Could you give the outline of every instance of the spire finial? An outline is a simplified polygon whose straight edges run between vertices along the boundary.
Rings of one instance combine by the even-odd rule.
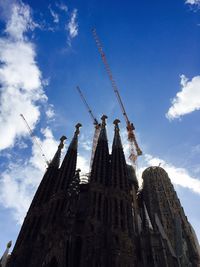
[[[9,241],[7,245],[7,248],[10,248],[12,245],[12,241]]]
[[[64,141],[68,138],[66,136],[62,136],[60,139],[60,143],[58,147],[58,148],[62,149],[64,146]]]
[[[52,160],[53,161],[51,161],[49,166],[53,166],[58,168],[60,163],[61,151],[63,149],[64,145],[64,141],[67,139],[66,136],[62,136],[60,139],[60,143],[58,147],[58,149]]]
[[[114,133],[113,148],[116,147],[114,148],[118,147],[122,148],[121,140],[119,132],[120,131],[118,123],[119,125],[120,121],[119,119],[115,119],[113,122],[113,123],[115,126]]]
[[[115,119],[113,122],[113,123],[115,126],[115,131],[119,131],[118,132],[120,131],[118,123],[119,125],[120,121],[119,119]]]
[[[82,124],[81,123],[77,123],[75,126],[76,129],[75,134],[77,137],[80,132],[79,128],[80,129],[81,126],[82,128]]]
[[[101,118],[102,122],[102,127],[105,127],[106,125],[106,119],[109,118],[105,115],[104,114]]]

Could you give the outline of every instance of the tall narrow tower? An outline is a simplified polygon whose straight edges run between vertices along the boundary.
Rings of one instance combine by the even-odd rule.
[[[83,232],[83,244],[82,249],[80,266],[109,266],[108,261],[108,255],[107,251],[108,247],[107,239],[108,223],[108,193],[109,171],[110,162],[109,155],[108,143],[106,129],[106,118],[105,114],[102,118],[101,129],[95,153],[92,167],[89,188],[89,195],[87,211]]]
[[[144,171],[143,176],[143,187],[142,194],[143,200],[146,206],[150,216],[154,229],[160,233],[165,240],[168,247],[171,255],[175,258],[177,263],[173,265],[172,264],[169,266],[199,266],[200,263],[199,258],[199,246],[196,241],[190,224],[187,219],[185,215],[182,207],[172,184],[168,175],[164,169],[160,167],[149,167]],[[169,262],[170,257],[169,255],[168,260]]]
[[[120,137],[118,124],[119,120],[114,121],[115,127],[115,131],[111,155],[109,155],[107,135],[106,132],[106,116],[102,116],[101,130],[94,158],[89,186],[89,196],[87,212],[82,237],[82,250],[80,259],[80,266],[90,266],[94,267],[99,266],[111,267],[118,266],[134,266],[134,262],[136,262],[133,237],[133,224],[131,198],[127,168]]]
[[[77,179],[76,167],[77,155],[77,143],[80,124],[77,124],[75,133],[62,164],[59,169],[61,150],[64,145],[63,143],[66,137],[62,137],[58,149],[45,174],[38,188],[23,224],[8,264],[11,267],[23,267],[50,266],[55,267],[60,265],[65,267],[65,254],[63,250],[65,250],[67,232],[66,228],[67,224],[66,220],[67,216],[67,210],[68,202],[72,203],[72,192],[77,189],[76,183]]]

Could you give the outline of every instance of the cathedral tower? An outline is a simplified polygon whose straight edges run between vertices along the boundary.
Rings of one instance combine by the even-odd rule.
[[[106,128],[106,118],[105,114],[102,118],[101,128],[91,170],[87,181],[81,180],[80,171],[76,166],[77,162],[78,137],[81,124],[77,124],[73,137],[63,161],[60,167],[60,156],[66,137],[62,137],[56,153],[47,169],[34,197],[23,224],[11,256],[6,267],[132,267],[200,267],[199,254],[199,246],[195,237],[194,232],[185,215],[173,186],[165,170],[160,167],[149,167],[143,173],[143,186],[139,189],[134,168],[126,163],[120,135],[119,120],[114,120],[114,135],[111,152],[109,150]]]
[[[199,246],[196,242],[191,226],[187,219],[185,215],[182,207],[172,184],[166,172],[163,168],[159,167],[149,167],[144,171],[143,176],[143,184],[142,197],[149,214],[154,229],[160,233],[166,242],[171,255],[175,258],[177,263],[174,266],[190,266],[199,266]]]

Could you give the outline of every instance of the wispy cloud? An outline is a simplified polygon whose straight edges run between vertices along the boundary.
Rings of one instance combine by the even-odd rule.
[[[176,98],[175,96],[172,101],[172,105],[169,109],[166,115],[167,119],[174,119],[179,118],[184,115],[188,114],[196,110],[200,110],[200,76],[196,76],[189,80],[185,75],[181,75],[181,91],[176,94]]]
[[[45,113],[46,113],[47,118],[50,120],[54,119],[55,115],[54,106],[51,104],[49,104],[49,105]]]
[[[68,40],[68,44],[71,44],[71,40],[77,36],[78,34],[78,28],[77,15],[78,15],[77,11],[78,13],[77,9],[74,9],[71,14],[70,19],[67,25],[66,24],[66,28],[69,34]]]
[[[34,194],[37,188],[45,170],[45,166],[44,162],[41,158],[41,152],[35,143],[32,148],[32,156],[24,161],[20,159],[18,160],[10,158],[10,163],[7,169],[1,174],[0,185],[0,204],[6,208],[12,209],[14,219],[21,224],[26,213],[29,207]],[[57,143],[53,136],[52,132],[48,127],[42,130],[43,135],[43,139],[38,139],[42,147],[45,154],[48,159],[52,159],[53,156],[57,148]]]
[[[200,180],[196,177],[191,176],[188,171],[184,168],[177,167],[170,163],[168,163],[162,159],[148,154],[144,155],[144,160],[143,167],[142,167],[138,169],[138,176],[140,179],[140,184],[141,182],[141,175],[144,169],[145,169],[150,166],[160,166],[165,169],[169,176],[173,184],[186,188],[187,188],[195,193],[200,194]]]
[[[67,5],[61,2],[61,3],[56,2],[55,4],[59,9],[63,11],[68,12],[68,8]]]
[[[200,5],[200,0],[186,0],[185,2],[186,4],[195,5]]]
[[[50,5],[49,7],[48,7],[51,15],[52,15],[54,23],[59,23],[59,17],[58,13],[55,12],[51,7]]]

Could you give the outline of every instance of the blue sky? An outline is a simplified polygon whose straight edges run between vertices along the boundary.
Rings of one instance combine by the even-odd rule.
[[[108,115],[108,140],[112,143],[113,133],[112,121],[117,117],[121,120],[121,130],[126,156],[127,146],[125,124],[90,30],[95,27],[102,41],[107,57],[130,119],[135,125],[138,142],[144,153],[138,160],[137,168],[139,180],[144,167],[161,164],[167,171],[176,189],[187,216],[200,240],[200,209],[198,203],[200,203],[200,128],[199,124],[200,114],[200,62],[199,58],[200,28],[200,0],[142,1],[85,1],[38,1],[0,0],[0,151],[0,255],[9,239],[15,241],[25,214],[35,191],[45,170],[45,164],[38,148],[31,140],[26,128],[19,114],[23,113],[38,139],[48,159],[52,158],[60,138],[64,133],[68,138],[66,144],[67,148],[73,133],[75,124],[80,121],[83,125],[80,136],[78,167],[82,169],[83,173],[88,171],[93,130],[93,124],[75,89],[76,85],[80,86],[98,119],[103,114]]]

